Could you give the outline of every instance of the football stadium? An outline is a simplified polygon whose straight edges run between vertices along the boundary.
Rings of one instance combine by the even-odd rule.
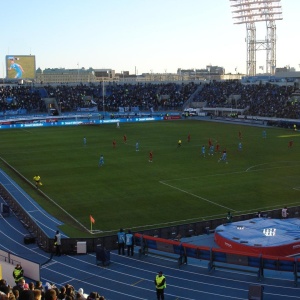
[[[46,114],[3,117],[1,124],[1,133],[3,142],[1,146],[1,162],[3,175],[2,186],[3,209],[8,206],[10,211],[28,232],[21,237],[32,247],[36,245],[53,259],[55,230],[62,232],[62,244],[61,249],[63,256],[73,257],[79,254],[90,255],[102,262],[103,246],[110,255],[103,260],[114,264],[112,257],[118,248],[117,235],[120,228],[133,231],[135,238],[135,253],[157,261],[157,255],[166,255],[168,264],[176,264],[171,261],[179,255],[180,259],[179,266],[186,265],[187,260],[207,261],[211,270],[220,268],[219,259],[227,264],[241,266],[237,261],[241,259],[246,270],[257,267],[261,279],[269,267],[260,262],[263,255],[270,259],[274,252],[263,251],[261,237],[239,236],[230,232],[225,241],[216,238],[217,245],[213,241],[213,234],[220,234],[229,229],[227,214],[231,213],[230,226],[240,229],[245,227],[243,220],[254,220],[259,216],[264,223],[257,231],[262,232],[276,228],[278,234],[282,225],[267,224],[273,219],[281,219],[282,208],[288,207],[288,221],[298,217],[299,203],[299,161],[298,157],[299,137],[297,119],[263,117],[257,112],[255,118],[242,115],[226,114],[226,101],[218,104],[222,113],[191,116],[183,112],[181,102],[174,109],[133,112],[111,111],[61,113],[57,116]],[[282,239],[282,247],[293,247],[294,251],[275,252],[276,261],[282,252],[282,266],[294,270],[297,260],[287,256],[297,254],[298,229],[293,229],[292,239]],[[280,92],[285,91],[287,99],[294,93],[294,88],[266,85],[259,86],[258,93],[265,93],[270,89]],[[208,85],[214,89],[244,88],[241,82],[213,82]],[[297,106],[282,106],[278,100],[276,111],[297,115]],[[4,89],[33,92],[31,86],[6,87]],[[201,98],[206,87],[200,84],[193,89],[198,90],[193,99]],[[155,84],[145,85],[138,89],[155,89]],[[220,252],[223,247],[227,258],[219,258]],[[292,271],[292,281],[297,282],[297,272]],[[255,251],[240,247],[248,243]],[[34,93],[37,98],[41,93],[39,87]],[[173,84],[173,88],[179,90],[181,85]],[[98,87],[84,87],[88,91]],[[203,236],[210,241],[201,242]],[[229,253],[237,259],[228,258]],[[130,86],[133,92],[138,87]],[[272,101],[276,104],[276,93]],[[100,165],[100,155],[104,159]],[[32,209],[32,200],[36,203]],[[40,179],[37,185],[36,176]],[[124,87],[118,86],[118,91]],[[224,160],[224,150],[227,155]],[[193,237],[200,237],[200,241]]]
[[[53,68],[41,69],[35,62],[44,55],[24,55],[9,51],[5,59],[5,75],[0,82],[0,209],[0,300],[55,300],[184,299],[188,300],[265,299],[299,299],[300,256],[300,167],[300,91],[299,87],[300,73],[287,66],[280,68],[276,66],[276,22],[282,20],[280,0],[230,0],[234,23],[246,25],[246,73],[226,73],[223,67],[210,64],[204,68],[178,69],[177,73],[155,73],[151,68],[150,73],[132,74],[124,70],[119,73],[112,69],[82,68]],[[255,24],[262,21],[267,24],[265,40],[257,40]],[[257,66],[256,53],[259,49],[266,52],[265,66]]]

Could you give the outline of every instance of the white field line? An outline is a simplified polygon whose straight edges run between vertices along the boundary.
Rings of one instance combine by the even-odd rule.
[[[198,177],[191,177],[189,178],[182,178],[166,180],[159,181],[159,183],[163,184],[170,187],[170,188],[174,189],[191,196],[202,200],[219,207],[225,208],[231,211],[237,212],[237,211],[231,208],[224,206],[205,198],[187,191],[183,189],[181,189],[175,186],[168,183],[166,182],[175,181],[180,181],[190,179],[200,178]],[[267,168],[253,169],[262,166],[270,165],[272,163],[263,163],[265,164],[260,164],[252,166],[248,168],[244,171],[240,171],[228,173],[218,174],[206,175],[206,177],[208,176],[212,177],[216,176],[220,176],[236,174],[240,174],[248,172],[262,171],[271,169],[280,168],[295,167],[295,165],[283,166],[276,166]],[[278,162],[281,163],[296,163],[293,161],[281,161],[283,162]],[[296,187],[292,189],[299,190],[300,190],[300,187]]]
[[[293,165],[285,165],[269,167],[263,167],[259,169],[254,169],[263,166],[265,166],[273,164],[274,163],[265,163],[252,166],[246,169],[245,172],[254,171],[259,171],[272,169],[283,168],[295,167],[296,166],[300,163],[299,161],[281,161],[277,162],[273,162],[276,163],[293,163]]]
[[[182,189],[176,187],[163,181],[158,181],[162,184],[166,185],[183,193],[185,193],[196,198],[203,200],[207,202],[216,206],[218,206],[226,209],[231,211],[235,211],[235,212],[237,211],[233,209],[219,204],[215,202],[209,200],[205,198],[189,192]]]

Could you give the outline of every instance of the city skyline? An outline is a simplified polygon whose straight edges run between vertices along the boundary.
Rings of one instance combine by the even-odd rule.
[[[2,63],[0,77],[6,77],[5,55],[36,55],[36,68],[58,68],[75,69],[79,68],[112,69],[119,73],[128,70],[131,74],[154,73],[176,73],[178,68],[187,69],[202,69],[209,65],[224,67],[226,73],[246,73],[246,24],[235,25],[232,16],[231,0],[223,0],[206,1],[200,0],[151,0],[115,0],[105,1],[90,0],[85,2],[68,0],[60,1],[55,0],[42,2],[35,0],[27,2],[16,0],[13,5],[4,2],[0,13],[2,25],[1,37],[0,56]],[[293,37],[297,38],[297,14],[300,8],[300,1],[288,0],[281,0],[283,20],[276,21],[277,33],[277,67],[291,66],[299,71],[300,63]],[[257,73],[263,72],[266,64],[266,51],[257,51]],[[264,40],[266,33],[266,22],[255,23],[257,39]]]

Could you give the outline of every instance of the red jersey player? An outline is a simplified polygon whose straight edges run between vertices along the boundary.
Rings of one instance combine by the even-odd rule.
[[[209,148],[210,148],[212,144],[211,138],[210,137],[208,142]]]
[[[152,162],[153,160],[153,153],[151,150],[149,153],[149,162]]]
[[[188,142],[190,142],[191,138],[191,136],[189,132],[187,139]]]

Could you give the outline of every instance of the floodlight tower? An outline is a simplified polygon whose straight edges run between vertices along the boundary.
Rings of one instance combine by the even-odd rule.
[[[275,73],[276,61],[276,27],[275,20],[282,20],[281,0],[230,0],[232,3],[234,24],[246,24],[247,35],[246,39],[247,45],[247,61],[246,65],[247,75],[252,76],[256,75],[256,51],[261,50],[266,50],[266,73],[273,75]],[[267,32],[265,40],[261,41],[256,41],[256,29],[255,22],[266,22],[266,26]]]

